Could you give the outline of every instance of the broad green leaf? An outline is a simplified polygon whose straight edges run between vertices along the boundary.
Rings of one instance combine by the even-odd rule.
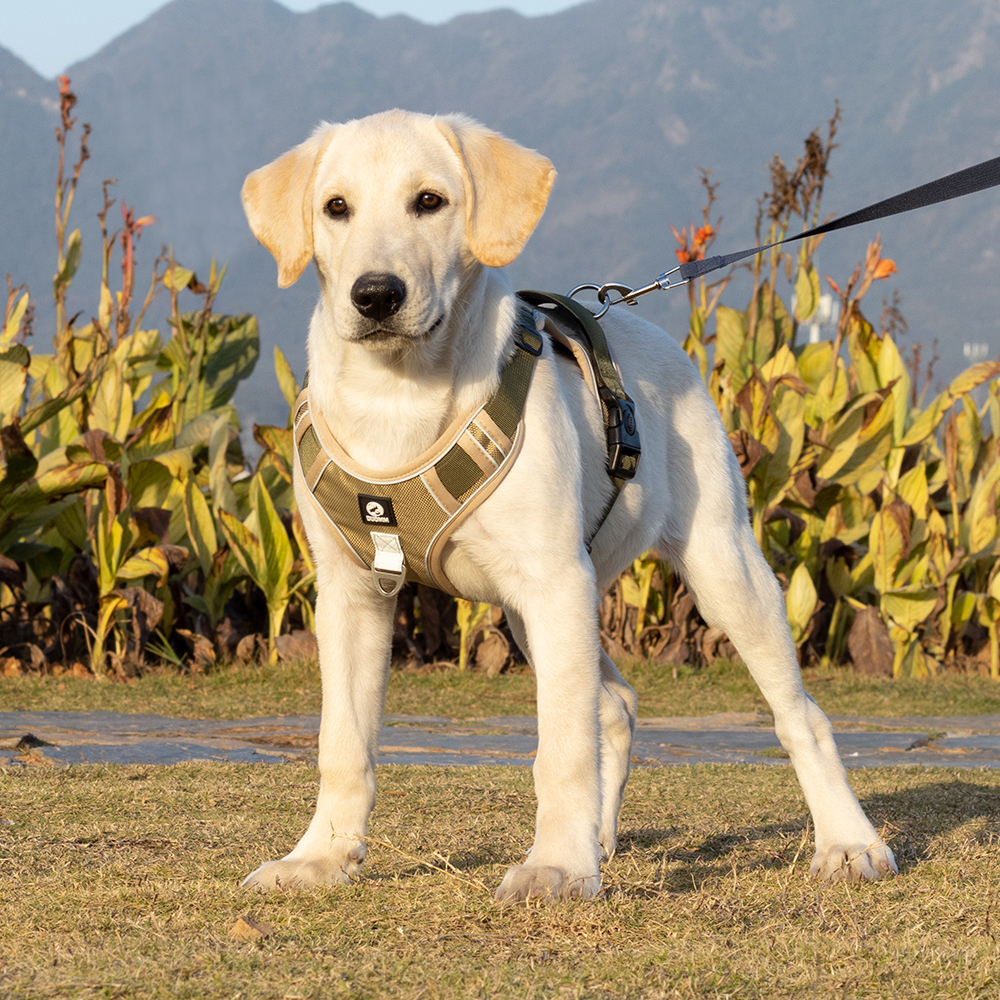
[[[288,578],[292,570],[293,560],[291,544],[283,524],[259,475],[252,478],[250,490],[250,503],[257,515],[260,541],[263,549],[266,587],[262,587],[266,596],[271,600],[279,599],[288,592]]]
[[[908,515],[900,501],[888,506],[876,514],[872,520],[869,538],[869,551],[873,559],[875,588],[882,593],[897,589],[896,573],[906,549],[905,529],[908,533]]]
[[[997,539],[997,503],[996,494],[998,482],[1000,478],[1000,458],[995,460],[980,472],[960,523],[960,541],[968,553],[978,552]]]
[[[956,399],[988,380],[1000,376],[1000,362],[992,361],[984,361],[971,366],[953,379],[947,390]]]
[[[110,329],[113,317],[114,307],[114,299],[106,282],[102,282],[99,302],[98,319],[102,327],[106,330]]]
[[[963,395],[984,382],[1000,374],[1000,362],[981,362],[972,366],[954,379],[946,390],[937,396],[930,406],[915,418],[900,443],[903,447],[920,443],[932,435],[955,401]]]
[[[885,461],[889,454],[892,444],[891,434],[893,407],[891,394],[882,401],[876,393],[866,399],[879,406],[874,416],[859,428],[850,453],[835,472],[830,472],[826,462],[819,474],[825,478],[832,478],[843,485],[856,483],[863,494],[869,493],[879,485],[885,474]]]
[[[207,501],[192,477],[186,480],[184,509],[187,533],[206,578],[210,574],[213,560],[218,544],[213,520]]]
[[[817,593],[809,571],[804,563],[799,563],[792,576],[786,598],[787,617],[796,645],[800,645],[808,636],[808,629],[817,605]]]
[[[626,573],[620,579],[622,595],[622,600],[627,604],[637,608],[640,607],[641,594],[639,585],[632,576]]]
[[[163,277],[163,284],[167,289],[175,291],[181,291],[188,287],[194,277],[193,271],[175,264],[175,265],[166,271]]]
[[[951,615],[951,622],[960,629],[970,620],[976,609],[977,601],[976,594],[964,591],[955,595],[952,606]]]
[[[877,373],[880,385],[884,388],[892,384],[893,411],[893,440],[897,442],[904,436],[906,420],[909,410],[910,378],[902,358],[893,340],[887,336],[883,338],[877,365]]]
[[[459,671],[467,670],[469,647],[470,641],[477,627],[485,620],[491,609],[491,605],[480,602],[474,602],[463,599],[457,599],[456,616],[460,634]]]
[[[21,424],[22,433],[27,433],[57,416],[60,420],[55,432],[59,444],[67,444],[79,434],[79,427],[71,414],[65,412],[65,408],[82,396],[101,377],[108,362],[108,356],[103,354],[91,361],[84,372],[71,383],[67,383],[56,364],[49,365],[44,375],[44,382],[49,398],[26,412]]]
[[[716,308],[716,356],[725,362],[726,371],[732,375],[734,391],[738,392],[746,380],[747,374],[743,369],[747,355],[747,334],[749,327],[749,320],[747,314],[722,305]]]
[[[159,461],[165,456],[159,456],[155,459],[143,460],[132,464],[128,473],[128,488],[136,508],[147,507],[158,507],[168,509],[173,509],[170,499],[176,482],[183,488],[182,466],[178,463]]]
[[[0,353],[0,424],[9,424],[13,418],[19,414],[24,397],[30,363],[30,353],[24,346],[15,344]]]
[[[233,515],[221,508],[218,512],[220,526],[230,546],[230,550],[244,570],[261,590],[265,590],[266,582],[266,569],[260,539]]]
[[[175,480],[185,480],[194,464],[190,451],[184,448],[175,448],[155,455],[147,461],[157,463],[165,468]]]
[[[28,538],[58,519],[66,510],[76,504],[77,500],[76,496],[69,496],[38,507],[12,519],[4,525],[0,538],[0,553],[5,552],[15,543]]]
[[[814,423],[825,423],[836,417],[848,402],[850,393],[847,375],[839,361],[835,372],[831,370],[824,376],[817,390],[806,399],[807,419]]]
[[[103,485],[107,477],[107,466],[103,463],[90,463],[82,464],[73,463],[51,469],[45,473],[23,483],[0,500],[0,511],[16,514],[35,508],[53,499]]]
[[[851,574],[846,562],[843,558],[828,559],[825,565],[826,577],[831,590],[836,597],[843,597],[852,593],[854,588]]]
[[[225,606],[237,585],[246,576],[240,563],[227,546],[217,550],[212,561],[212,569],[205,582],[204,597],[213,626],[221,620]]]
[[[808,344],[802,350],[797,359],[800,376],[811,392],[815,393],[823,380],[831,372],[833,344],[827,340]]]
[[[300,387],[280,347],[276,344],[274,348],[274,362],[276,377],[283,395],[290,408],[294,406],[295,402],[299,395]]]
[[[231,435],[231,427],[227,413],[223,412],[214,422],[209,435],[209,482],[215,511],[225,510],[233,514],[237,512],[237,499],[229,477],[226,453]]]
[[[72,280],[79,266],[82,250],[82,237],[79,229],[74,229],[68,240],[61,270],[56,279],[58,283],[68,285]]]
[[[294,443],[293,434],[290,429],[254,424],[254,440],[266,450],[266,455],[272,459],[280,475],[291,485],[294,466]]]
[[[821,293],[819,276],[811,261],[807,261],[804,265],[800,263],[795,283],[796,304],[795,309],[795,318],[800,323],[807,322],[813,315],[818,307]]]
[[[884,593],[882,597],[882,610],[897,624],[911,633],[931,614],[937,601],[938,593],[936,588],[910,591],[899,591]]]
[[[60,536],[76,549],[82,551],[87,547],[87,533],[86,510],[84,496],[72,496],[58,502],[65,505],[53,522],[53,526]]]
[[[916,517],[920,519],[926,519],[929,500],[929,493],[926,475],[926,463],[920,462],[899,480],[896,489],[897,495],[912,508]]]
[[[117,572],[117,578],[127,580],[141,579],[147,576],[156,576],[161,585],[165,585],[169,571],[169,563],[162,549],[156,545],[140,550],[129,557],[119,568]]]
[[[226,317],[227,327],[223,334],[222,341],[206,360],[203,376],[202,410],[216,409],[230,401],[240,381],[249,377],[255,366],[259,352],[259,340],[256,317],[244,316],[238,318]]]
[[[208,447],[213,429],[220,416],[225,415],[234,430],[238,427],[238,420],[235,409],[231,406],[227,406],[219,410],[202,413],[183,426],[176,438],[176,446],[180,448],[196,448],[201,446]]]
[[[98,383],[97,390],[92,398],[89,422],[90,427],[103,430],[119,441],[124,442],[128,436],[133,412],[133,401],[130,387],[117,368],[109,368]]]
[[[24,291],[9,314],[7,321],[0,334],[0,347],[5,347],[16,337],[29,302],[29,293]]]
[[[114,590],[120,569],[126,560],[128,553],[138,536],[127,509],[116,516],[112,516],[105,500],[100,512],[96,534],[96,560],[98,567],[98,581],[100,594],[104,597]]]
[[[300,513],[296,510],[293,515],[292,522],[292,526],[293,536],[298,547],[300,557],[303,559],[308,572],[314,573],[316,568],[306,536],[304,524]]]

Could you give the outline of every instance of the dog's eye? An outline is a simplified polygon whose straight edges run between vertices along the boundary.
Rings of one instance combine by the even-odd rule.
[[[433,212],[440,208],[444,203],[444,199],[439,195],[435,193],[427,191],[420,194],[417,199],[416,204],[417,211],[426,212]]]
[[[346,202],[343,198],[338,196],[330,199],[326,204],[325,209],[326,213],[332,217],[345,215],[348,211],[348,207]]]

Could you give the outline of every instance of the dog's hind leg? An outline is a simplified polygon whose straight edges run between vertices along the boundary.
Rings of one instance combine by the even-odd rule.
[[[631,751],[636,722],[638,698],[635,692],[622,676],[610,656],[601,649],[601,684],[599,706],[599,724],[601,787],[602,794],[599,839],[605,858],[610,858],[615,852],[617,844],[617,825],[624,792],[630,769]]]
[[[776,732],[795,769],[816,827],[816,852],[810,869],[819,878],[852,880],[873,879],[897,872],[892,852],[869,822],[849,785],[826,716],[804,690],[781,590],[757,543],[747,517],[744,486],[731,449],[715,414],[697,414],[698,405],[713,406],[701,393],[683,413],[675,415],[678,438],[671,443],[677,464],[687,465],[686,475],[671,482],[671,508],[661,547],[685,579],[706,622],[724,630],[735,645],[774,713]],[[687,420],[698,422],[697,430],[685,434]]]

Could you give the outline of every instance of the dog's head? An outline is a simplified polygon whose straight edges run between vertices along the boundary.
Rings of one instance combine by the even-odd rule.
[[[543,213],[556,172],[548,160],[461,116],[436,117],[392,111],[344,124],[320,126],[306,142],[248,176],[242,190],[243,204],[253,233],[277,260],[279,287],[293,284],[314,256],[338,335],[382,352],[430,339],[446,320],[464,278],[479,265],[497,267],[509,264],[520,252]]]

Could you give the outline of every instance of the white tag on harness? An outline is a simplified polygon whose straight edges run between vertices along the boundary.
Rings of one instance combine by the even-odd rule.
[[[383,596],[396,596],[406,581],[406,562],[398,535],[370,531],[375,547],[375,553],[371,569],[376,588]]]

